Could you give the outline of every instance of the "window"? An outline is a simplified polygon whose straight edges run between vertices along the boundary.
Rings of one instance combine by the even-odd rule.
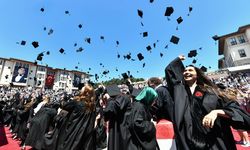
[[[232,37],[231,39],[230,37],[230,41],[231,45],[237,45],[237,42],[235,37]]]
[[[238,36],[238,39],[239,43],[245,43],[246,42],[244,37],[245,36],[242,35]]]
[[[246,57],[246,54],[244,49],[242,49],[238,50],[238,51],[241,58],[244,57]]]
[[[45,72],[45,67],[39,66],[38,69],[38,71],[41,71]]]

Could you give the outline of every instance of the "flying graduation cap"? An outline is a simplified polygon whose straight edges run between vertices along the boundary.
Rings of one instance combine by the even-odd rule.
[[[182,21],[183,23],[183,20],[181,16],[178,18],[176,19],[178,20],[176,20],[179,25]]]
[[[81,47],[77,49],[76,52],[82,52],[84,49]]]
[[[40,11],[43,12],[44,12],[44,8],[41,8]]]
[[[38,53],[37,59],[38,61],[42,61],[44,55],[45,54],[41,53],[39,55]]]
[[[188,53],[188,57],[193,58],[191,57],[196,57],[197,53],[197,50],[192,50]]]
[[[180,39],[176,36],[172,35],[171,40],[170,38],[170,42],[175,43],[173,44],[178,44],[179,40]]]
[[[167,16],[167,17],[171,16],[171,15],[174,11],[173,7],[167,7],[165,12],[165,16]],[[170,20],[169,17],[168,20]]]
[[[25,45],[26,43],[26,41],[22,40],[21,43],[21,45]]]
[[[39,46],[39,42],[35,41],[33,41],[32,44],[34,48],[40,47]]]
[[[62,48],[58,51],[61,53],[64,53],[65,50]]]
[[[91,43],[91,38],[85,38],[85,42],[89,43],[90,45]]]
[[[200,69],[204,72],[207,72],[207,68],[204,66],[203,65]]]
[[[143,32],[143,37],[147,37],[148,36],[148,32]]]
[[[137,56],[139,60],[140,61],[144,59],[144,56],[140,53],[138,53]]]
[[[138,13],[138,17],[139,15],[142,19],[143,17],[143,11],[138,9],[137,11]]]
[[[189,10],[189,12],[187,16],[189,16],[193,9],[190,5]]]
[[[152,49],[150,45],[145,48],[149,51]]]
[[[221,38],[217,35],[215,35],[211,38],[214,38],[212,39],[216,41],[220,39]]]

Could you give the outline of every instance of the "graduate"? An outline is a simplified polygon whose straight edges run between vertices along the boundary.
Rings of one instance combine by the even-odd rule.
[[[96,115],[95,110],[95,91],[94,89],[91,85],[87,84],[81,89],[81,91],[79,95],[74,97],[74,99],[70,101],[63,104],[62,109],[68,111],[68,113],[66,117],[66,120],[62,125],[59,131],[59,132],[56,145],[56,150],[93,150],[96,148],[95,141],[95,133],[94,128]]]
[[[130,96],[120,91],[121,89],[116,85],[112,85],[108,87],[106,87],[107,93],[103,95],[102,101],[104,119],[106,121],[108,121],[108,129],[109,133],[108,138],[108,150],[128,150],[128,141],[131,135],[128,129],[128,118],[130,113],[131,107],[131,101]],[[123,88],[123,92],[125,91]]]
[[[129,130],[131,134],[131,138],[130,138],[128,146],[128,150],[157,150],[159,149],[156,138],[156,129],[154,123],[150,120],[152,119],[152,115],[150,113],[150,108],[152,104],[157,97],[157,93],[156,92],[153,88],[149,87],[145,87],[139,94],[135,99],[136,101],[132,103],[132,108],[128,123],[129,125]]]
[[[237,102],[228,100],[227,98],[218,92],[218,88],[207,78],[201,70],[193,66],[184,67],[182,61],[186,58],[182,55],[181,55],[170,63],[165,70],[166,78],[170,91],[170,93],[174,101],[173,116],[173,121],[176,145],[177,149],[182,150],[219,150],[236,150],[235,142],[231,130],[231,126],[236,129],[250,130],[250,115],[245,111],[241,109]]]

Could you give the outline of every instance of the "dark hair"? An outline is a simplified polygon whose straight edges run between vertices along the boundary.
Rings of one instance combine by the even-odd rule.
[[[162,84],[162,80],[156,77],[150,77],[152,78],[148,79],[148,84],[152,83],[157,86],[157,85]]]
[[[197,74],[197,80],[196,84],[200,87],[203,92],[207,92],[215,94],[218,96],[219,96],[219,93],[217,85],[212,82],[204,73],[202,70],[192,65],[189,65],[189,67],[193,67],[195,70]]]

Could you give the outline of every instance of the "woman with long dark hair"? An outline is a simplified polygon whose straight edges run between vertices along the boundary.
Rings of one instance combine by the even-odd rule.
[[[59,132],[56,147],[57,150],[80,150],[78,149],[87,150],[93,150],[96,148],[95,141],[95,136],[94,127],[96,115],[95,112],[95,92],[94,88],[90,85],[86,84],[82,89],[79,95],[77,96],[72,100],[63,104],[62,109],[68,111],[68,114],[64,123],[60,129]]]
[[[184,67],[181,61],[186,58],[183,56],[179,56],[168,65],[165,70],[167,83],[169,87],[171,95],[174,101],[173,116],[173,122],[175,134],[176,148],[182,150],[202,150],[206,149],[213,150],[218,149],[229,150],[236,150],[234,139],[231,130],[231,126],[237,129],[241,129],[250,130],[250,115],[239,107],[238,103],[234,101],[230,101],[226,96],[219,91],[216,85],[211,82],[207,76],[199,69],[193,66]]]

